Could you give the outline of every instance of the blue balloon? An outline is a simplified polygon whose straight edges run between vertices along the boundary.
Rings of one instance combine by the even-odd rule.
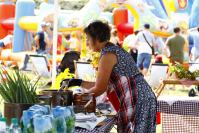
[[[14,27],[14,39],[13,48],[13,52],[19,52],[24,50],[25,49],[24,46],[25,31],[24,30],[20,28],[18,23],[20,18],[24,16],[33,16],[34,14],[35,2],[32,0],[18,0],[16,4],[16,13]]]
[[[199,4],[198,0],[195,0],[192,6],[191,14],[190,15],[190,21],[189,19],[190,23],[189,24],[190,28],[197,27],[199,24],[199,16],[198,18],[199,14],[199,11],[198,13],[199,9]]]
[[[146,3],[150,6],[154,7],[155,8],[151,10],[152,13],[158,17],[163,19],[167,19],[168,18],[166,12],[165,8],[164,7],[162,2],[161,4],[161,0],[145,0]]]

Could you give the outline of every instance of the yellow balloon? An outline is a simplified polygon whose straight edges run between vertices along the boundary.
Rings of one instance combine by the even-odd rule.
[[[157,36],[164,37],[165,38],[171,36],[172,34],[167,32],[157,31],[152,31],[153,34]]]
[[[134,18],[134,30],[138,30],[140,22],[140,18],[138,13],[134,8],[134,7],[129,4],[124,4],[124,5],[132,14]]]
[[[187,30],[189,27],[188,23],[186,21],[182,21],[177,24],[177,25],[183,29],[183,30]]]
[[[24,30],[31,31],[37,31],[38,23],[40,21],[40,17],[36,16],[27,16],[20,18],[19,23],[18,23],[20,27]]]
[[[176,0],[162,0],[163,3],[165,7],[166,11],[168,15],[169,16],[170,16],[172,12],[176,12],[175,1]]]

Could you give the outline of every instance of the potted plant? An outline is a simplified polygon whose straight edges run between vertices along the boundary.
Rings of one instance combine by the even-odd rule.
[[[10,70],[8,71],[4,69],[1,69],[0,72],[0,80],[1,78],[0,87],[0,94],[4,101],[4,115],[7,119],[8,120],[7,122],[9,125],[11,117],[15,117],[18,118],[19,121],[23,111],[24,110],[25,110],[29,108],[31,106],[39,101],[38,97],[36,93],[37,86],[36,85],[39,80],[39,78],[35,83],[31,83],[31,80],[24,74],[18,70]]]
[[[175,65],[171,66],[170,67],[170,72],[175,74],[177,78],[182,79],[192,80],[196,80],[196,77],[199,77],[199,70],[192,71],[190,70],[188,65],[187,64],[183,64],[177,63]]]

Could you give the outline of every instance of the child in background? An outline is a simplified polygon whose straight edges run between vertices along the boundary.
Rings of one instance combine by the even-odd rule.
[[[120,46],[119,39],[117,33],[117,29],[115,28],[114,27],[111,31],[111,35],[110,42],[111,42],[116,45],[119,46]]]
[[[0,39],[0,53],[1,51],[1,50],[9,44],[11,44],[13,40],[13,35],[10,34],[8,35],[2,39]]]

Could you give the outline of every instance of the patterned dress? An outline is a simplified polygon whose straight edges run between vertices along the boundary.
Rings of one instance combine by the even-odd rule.
[[[117,63],[114,67],[112,71],[108,86],[107,94],[108,94],[109,99],[113,105],[117,112],[117,118],[118,132],[121,133],[155,133],[156,127],[156,109],[157,103],[156,98],[152,90],[141,74],[138,70],[134,61],[133,60],[132,56],[124,50],[117,46],[108,43],[105,48],[103,48],[101,52],[101,56],[102,56],[109,52],[114,53],[117,57]]]

